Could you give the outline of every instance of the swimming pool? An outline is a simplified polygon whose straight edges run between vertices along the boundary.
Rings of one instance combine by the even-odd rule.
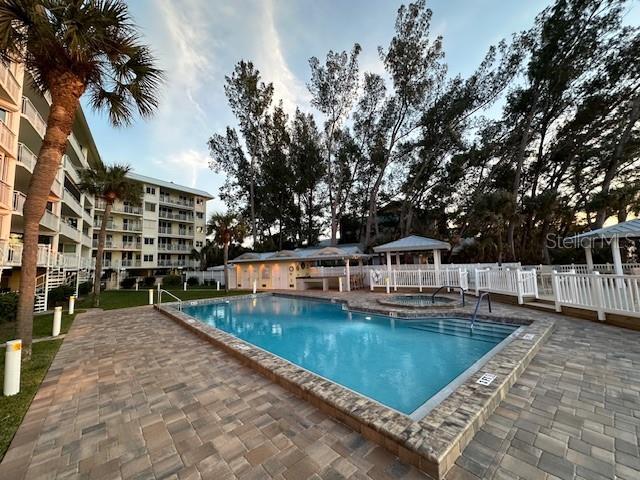
[[[225,302],[184,306],[183,312],[201,322],[217,328],[276,355],[290,362],[407,415],[414,413],[507,338],[518,326],[485,322],[478,322],[471,332],[468,319],[449,318],[400,320],[378,315],[348,311],[341,304],[305,299],[267,295],[255,297],[241,297]]]

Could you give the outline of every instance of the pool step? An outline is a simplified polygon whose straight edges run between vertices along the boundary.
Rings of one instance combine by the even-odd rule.
[[[408,327],[417,330],[462,337],[492,343],[498,343],[507,337],[512,333],[504,331],[498,332],[487,329],[482,324],[475,324],[473,331],[470,327],[470,323],[467,323],[466,326],[442,322],[426,322],[415,324]]]
[[[475,328],[482,327],[497,332],[504,332],[508,334],[516,330],[519,326],[504,323],[500,323],[483,320],[476,320],[475,324]],[[440,324],[457,325],[467,327],[471,324],[471,319],[461,318],[436,318],[438,317],[425,321],[423,320],[419,323],[433,323]]]

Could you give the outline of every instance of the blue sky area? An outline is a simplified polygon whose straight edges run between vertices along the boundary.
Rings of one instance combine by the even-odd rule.
[[[112,129],[105,116],[85,110],[97,145],[104,162],[127,162],[139,173],[206,190],[216,196],[224,178],[208,169],[207,139],[235,122],[224,97],[224,78],[240,59],[252,60],[266,80],[275,83],[275,98],[281,98],[290,113],[298,105],[306,111],[312,111],[306,86],[309,76],[308,58],[312,56],[323,58],[328,50],[346,50],[358,41],[363,48],[360,64],[363,71],[383,71],[376,52],[379,45],[386,46],[392,36],[396,10],[402,2],[386,0],[130,0],[129,5],[134,19],[141,28],[145,41],[151,45],[168,80],[161,94],[161,106],[155,117],[147,121],[138,120],[128,129]],[[432,33],[442,35],[450,74],[467,74],[473,71],[491,44],[531,25],[536,14],[551,2],[540,0],[435,0],[427,3],[433,11]],[[637,3],[626,19],[636,23],[640,20]],[[209,212],[223,207],[218,199],[209,204]]]

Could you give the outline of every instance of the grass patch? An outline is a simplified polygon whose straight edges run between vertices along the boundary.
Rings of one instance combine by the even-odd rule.
[[[33,339],[51,336],[53,323],[53,312],[40,315],[35,315],[33,319]],[[0,323],[0,343],[4,343],[9,340],[16,339],[17,321]],[[84,310],[76,310],[73,316],[63,311],[61,326],[61,334],[66,334],[68,331],[76,314],[80,313]]]
[[[32,344],[32,362],[24,363],[21,372],[21,389],[19,394],[10,397],[0,396],[0,461],[4,456],[11,441],[29,407],[29,406],[50,366],[63,340],[54,340]],[[4,350],[2,348],[0,358],[0,371],[4,371]]]
[[[148,290],[114,290],[102,292],[100,298],[100,309],[108,310],[148,305]],[[181,289],[169,289],[168,291],[175,295],[182,300],[192,300],[246,294],[250,292],[234,290],[226,292],[222,290],[218,291],[214,289],[194,288],[195,289],[184,291]],[[79,300],[77,304],[79,308],[90,308],[92,305],[90,294],[84,298]],[[162,295],[163,303],[176,301],[168,295]],[[157,302],[157,290],[154,289],[154,302]]]

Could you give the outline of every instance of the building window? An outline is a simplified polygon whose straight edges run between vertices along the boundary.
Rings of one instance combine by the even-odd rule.
[[[197,212],[196,214],[198,219],[203,219],[204,217],[204,213],[200,212]]]
[[[155,195],[156,191],[155,192],[155,187],[146,186],[146,193],[151,195]]]
[[[144,261],[147,262],[153,262],[153,259],[154,255],[152,254],[145,254],[144,257]]]
[[[146,237],[144,239],[144,244],[147,245],[154,245],[154,238]]]
[[[199,197],[196,199],[197,205],[201,205],[203,203],[203,199]]]
[[[145,211],[151,212],[155,212],[156,210],[156,205],[155,203],[145,202]]]
[[[198,233],[202,233],[204,232],[204,228],[201,226],[197,227],[196,228],[196,232]]]
[[[196,241],[196,247],[201,247],[203,246],[203,242],[201,241]]]

